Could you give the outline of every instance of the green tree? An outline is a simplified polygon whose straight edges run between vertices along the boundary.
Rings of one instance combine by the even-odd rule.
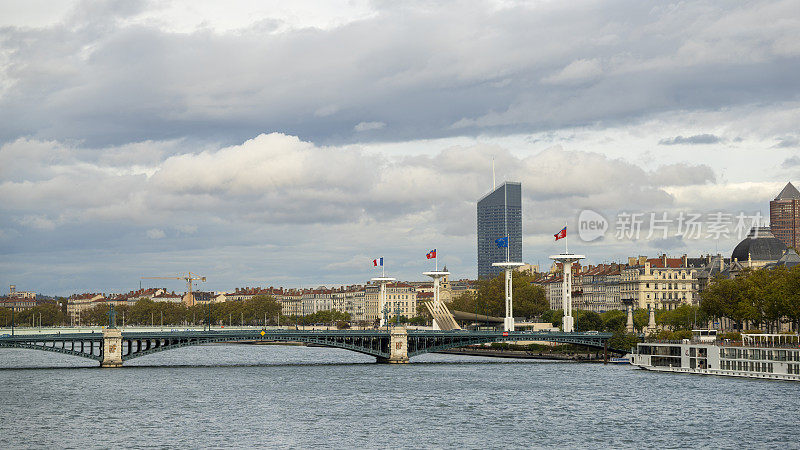
[[[649,323],[649,313],[647,309],[636,309],[633,314],[634,320],[634,327],[637,331],[641,332]]]
[[[81,320],[82,324],[89,325],[108,325],[108,313],[110,309],[109,305],[103,304],[99,304],[95,306],[84,311],[81,315]]]
[[[43,303],[32,308],[31,313],[36,319],[36,323],[38,323],[40,319],[42,326],[52,326],[67,324],[67,317],[65,313],[63,313],[61,307],[56,303]]]
[[[4,307],[0,307],[0,324],[5,327],[10,327],[11,325],[11,321],[12,315],[11,308]]]
[[[603,329],[603,322],[601,317],[598,313],[591,311],[576,311],[576,331],[582,332],[587,331],[598,331]]]
[[[786,317],[788,318],[793,322],[795,331],[800,330],[800,266],[794,266],[791,270],[787,271],[784,282],[785,296],[783,311]]]
[[[684,330],[690,330],[694,328],[695,324],[702,324],[707,322],[707,318],[704,312],[698,307],[690,305],[682,305],[672,310],[663,310],[658,312],[656,319],[656,323],[669,327],[671,331]]]
[[[603,328],[607,331],[613,332],[619,330],[625,330],[627,323],[627,315],[625,311],[616,310],[612,310],[601,314],[601,318],[603,322]]]
[[[515,284],[513,288],[513,309],[514,316],[520,316],[528,318],[537,317],[544,313],[549,308],[544,289],[540,286],[530,284],[520,277],[520,282]]]
[[[639,341],[638,336],[632,333],[627,333],[623,330],[617,328],[609,340],[608,346],[613,349],[627,352],[634,348]]]
[[[549,322],[555,327],[559,327],[562,325],[563,317],[563,310],[560,309],[556,310],[548,310],[544,312],[541,316],[541,320],[544,322]]]

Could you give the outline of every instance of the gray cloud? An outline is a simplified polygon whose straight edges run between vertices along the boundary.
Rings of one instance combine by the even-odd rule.
[[[687,247],[681,236],[674,236],[664,239],[657,239],[649,241],[647,245],[651,248],[666,252],[678,249]]]
[[[386,127],[386,123],[382,122],[359,122],[353,129],[358,132],[374,130],[379,130]]]
[[[800,157],[796,156],[792,156],[792,157],[785,159],[781,165],[784,169],[792,168],[800,166]]]
[[[303,285],[368,279],[359,266],[361,260],[384,254],[399,277],[419,278],[419,257],[436,246],[453,272],[474,277],[475,200],[489,189],[488,163],[493,156],[502,179],[522,181],[525,206],[526,259],[532,261],[552,250],[552,234],[581,208],[593,208],[611,217],[617,211],[670,211],[681,208],[760,208],[777,187],[758,179],[734,179],[742,185],[728,186],[736,160],[719,167],[719,183],[708,159],[693,159],[695,148],[648,153],[661,135],[672,143],[726,143],[737,137],[753,148],[796,145],[796,126],[800,111],[800,41],[796,37],[797,5],[791,1],[732,3],[711,0],[666,6],[627,0],[619,2],[515,3],[469,2],[456,9],[450,4],[377,2],[356,17],[319,26],[265,15],[222,31],[210,25],[177,29],[159,15],[160,5],[147,2],[79,3],[69,15],[47,27],[0,27],[0,254],[0,283],[27,283],[43,290],[132,289],[141,274],[199,271],[212,276],[211,289],[227,289],[238,283]],[[639,249],[607,239],[596,253],[622,257]],[[608,150],[623,133],[629,146]],[[707,130],[711,134],[682,137],[687,129]],[[704,242],[686,242],[687,250],[702,248]]]
[[[265,27],[258,17],[235,32],[218,33],[204,27],[189,33],[176,33],[152,21],[135,20],[151,6],[143,2],[79,3],[68,19],[47,28],[6,27],[0,30],[3,51],[0,67],[0,141],[10,142],[26,135],[45,140],[74,140],[95,147],[185,138],[231,144],[264,132],[277,131],[321,143],[348,143],[363,138],[353,126],[365,120],[393,125],[369,131],[370,139],[393,141],[467,134],[525,132],[593,123],[619,123],[669,111],[712,110],[744,105],[758,108],[798,99],[800,62],[794,27],[783,19],[797,14],[794,2],[756,2],[740,5],[713,1],[681,4],[673,9],[630,0],[611,4],[505,5],[477,2],[455,9],[449,4],[427,4],[425,8],[377,2],[374,15],[326,29]]]
[[[777,138],[778,143],[774,145],[774,148],[789,148],[796,147],[800,146],[800,139],[796,136],[785,136]]]
[[[721,140],[718,136],[711,134],[700,134],[686,137],[682,136],[678,136],[670,138],[666,138],[659,141],[659,145],[673,145],[686,144],[690,145],[699,144],[714,144],[720,142]]]
[[[676,163],[662,166],[652,172],[651,179],[654,184],[661,186],[682,186],[704,184],[714,182],[716,178],[712,169],[705,165],[694,165],[683,163]]]
[[[357,146],[318,146],[295,137],[276,133],[257,136],[238,145],[170,156],[153,166],[142,168],[135,165],[107,167],[80,159],[85,149],[53,142],[22,140],[0,146],[0,161],[11,161],[27,147],[33,150],[19,171],[0,180],[0,198],[6,199],[0,208],[0,252],[32,258],[36,252],[74,254],[110,251],[147,258],[158,253],[164,267],[201,264],[198,260],[175,261],[174,252],[188,252],[235,266],[236,257],[226,263],[218,254],[226,248],[238,248],[249,256],[252,246],[268,249],[271,258],[303,260],[295,246],[302,242],[313,261],[315,252],[324,251],[343,259],[325,258],[312,270],[331,269],[331,275],[351,273],[355,264],[352,248],[380,251],[386,244],[410,258],[420,248],[449,245],[454,269],[472,272],[476,199],[490,189],[487,168],[492,157],[508,179],[522,181],[525,206],[525,235],[535,240],[548,235],[576,210],[587,205],[604,210],[623,204],[635,209],[674,207],[674,199],[663,187],[711,182],[714,177],[706,166],[668,165],[652,171],[596,153],[554,147],[529,156],[515,156],[506,148],[489,145],[447,147],[432,155],[390,157],[370,153]],[[271,266],[277,279],[292,276],[279,266]],[[162,149],[162,143],[140,144]]]

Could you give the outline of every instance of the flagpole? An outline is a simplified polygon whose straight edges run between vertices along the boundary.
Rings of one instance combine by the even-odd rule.
[[[380,261],[382,269],[382,277],[386,278],[385,277],[385,267],[384,262],[382,256]]]
[[[569,254],[568,249],[568,234],[566,229],[567,227],[567,222],[565,222],[565,254]]]
[[[438,273],[438,254],[436,254],[434,258],[435,260],[435,264],[436,270]],[[436,249],[433,250],[436,251]]]

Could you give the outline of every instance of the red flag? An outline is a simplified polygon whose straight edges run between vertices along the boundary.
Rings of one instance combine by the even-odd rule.
[[[426,254],[427,259],[435,259],[436,257],[436,249],[434,249],[432,250]]]
[[[565,238],[567,234],[567,227],[565,226],[564,228],[554,235],[556,241],[562,238]]]

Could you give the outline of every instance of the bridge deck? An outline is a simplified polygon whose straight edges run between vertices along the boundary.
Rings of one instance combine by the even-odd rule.
[[[121,331],[121,357],[122,361],[162,351],[187,346],[226,342],[248,341],[283,342],[301,342],[346,349],[374,356],[380,359],[388,359],[392,353],[391,332],[386,329],[354,330],[244,329],[237,330],[183,331]],[[444,331],[407,329],[406,348],[408,357],[462,346],[495,342],[541,341],[581,345],[601,349],[605,347],[612,334],[592,332],[584,333],[574,333],[535,331],[519,331],[513,332],[456,330]],[[103,360],[103,333],[92,332],[88,333],[67,333],[0,336],[0,347],[26,348],[57,352],[94,359]]]

